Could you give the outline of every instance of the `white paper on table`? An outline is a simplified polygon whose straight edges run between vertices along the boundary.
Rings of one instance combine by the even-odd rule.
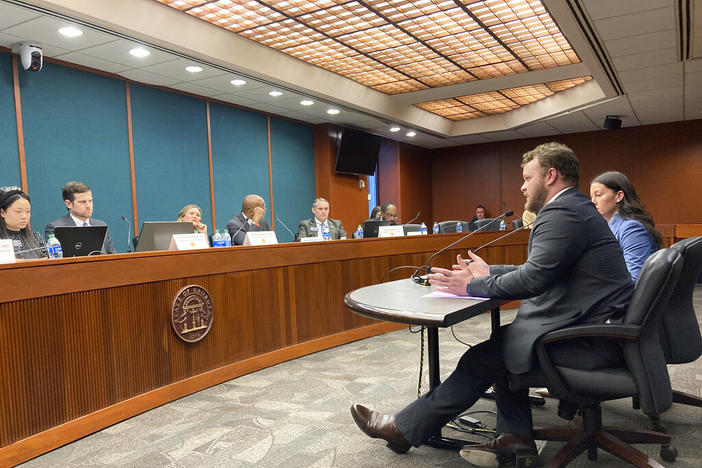
[[[461,296],[453,294],[439,290],[434,291],[429,293],[422,296],[422,297],[435,298],[441,298],[464,299],[469,299],[482,301],[489,300],[490,298],[470,296]]]

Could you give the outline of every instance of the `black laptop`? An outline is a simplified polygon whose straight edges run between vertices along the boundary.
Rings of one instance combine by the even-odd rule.
[[[57,226],[55,229],[55,236],[61,244],[63,257],[72,257],[94,255],[98,255],[102,253],[102,249],[107,230],[107,226]]]
[[[143,222],[137,244],[135,248],[135,252],[169,250],[171,239],[174,234],[193,234],[194,230],[192,222],[174,222]]]
[[[389,220],[370,219],[363,222],[363,234],[364,238],[374,238],[378,237],[379,227],[382,226],[390,226],[393,222]]]

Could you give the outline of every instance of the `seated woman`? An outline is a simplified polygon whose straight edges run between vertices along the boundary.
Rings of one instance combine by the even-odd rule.
[[[32,232],[28,229],[31,213],[30,197],[24,193],[20,187],[0,187],[0,239],[12,239],[16,259],[27,259],[48,258],[48,254],[44,240],[38,232]]]
[[[379,205],[374,207],[369,218],[370,219],[380,219],[381,215],[381,205],[380,207]]]
[[[647,258],[654,252],[663,246],[662,236],[655,228],[654,221],[637,194],[632,184],[624,174],[614,171],[610,171],[597,176],[591,183],[590,191],[592,200],[600,214],[607,220],[612,231],[619,242],[623,252],[626,264],[633,281],[637,279],[640,271]]]
[[[188,204],[179,211],[177,221],[184,222],[192,222],[194,229],[203,234],[207,235],[207,225],[202,223],[202,211],[200,207],[194,204]]]

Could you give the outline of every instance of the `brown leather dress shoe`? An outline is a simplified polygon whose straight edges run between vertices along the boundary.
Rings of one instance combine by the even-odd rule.
[[[516,466],[520,468],[532,467],[538,465],[538,452],[533,439],[527,438],[522,438],[512,434],[505,434],[499,436],[487,444],[466,446],[460,451],[460,456],[465,460],[478,467],[487,468],[497,468],[505,466]]]
[[[379,438],[387,441],[387,447],[399,454],[405,453],[410,449],[411,445],[405,438],[399,430],[394,420],[394,415],[385,415],[369,409],[361,405],[355,404],[351,406],[351,413],[355,422],[362,431],[371,438]]]

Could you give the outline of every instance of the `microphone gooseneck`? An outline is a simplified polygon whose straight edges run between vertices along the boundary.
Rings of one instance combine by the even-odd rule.
[[[243,228],[247,225],[248,221],[248,219],[245,219],[245,220],[241,227],[232,235],[231,234],[231,239],[232,245],[235,245],[234,239],[237,234],[242,231]],[[246,232],[248,231],[243,231]]]
[[[127,253],[131,253],[131,246],[130,242],[131,234],[131,223],[126,216],[121,216],[121,219],[128,223],[127,240]]]
[[[280,218],[276,215],[275,218],[290,234],[292,236],[293,240],[295,239],[295,235],[293,233]]]
[[[410,220],[409,222],[403,224],[410,224],[419,218],[420,214],[421,216],[421,211],[418,211],[418,212],[415,217]]]

